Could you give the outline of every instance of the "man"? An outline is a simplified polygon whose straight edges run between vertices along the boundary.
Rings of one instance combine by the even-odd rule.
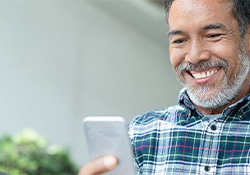
[[[166,0],[166,10],[168,15],[170,47],[169,47],[171,63],[177,75],[185,87],[180,93],[179,104],[163,110],[153,111],[137,117],[130,123],[129,132],[134,150],[135,162],[138,173],[144,175],[155,174],[159,175],[172,174],[250,174],[250,101],[249,88],[250,78],[249,74],[250,60],[250,0]],[[83,167],[79,174],[97,174],[114,168],[117,163],[115,158],[107,156],[90,163]],[[104,168],[95,168],[99,165]]]

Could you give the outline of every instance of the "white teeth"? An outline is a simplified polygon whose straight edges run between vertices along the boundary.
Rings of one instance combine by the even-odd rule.
[[[213,74],[210,72],[205,73],[208,75],[206,76],[211,76]]]
[[[192,73],[192,74],[195,79],[199,79],[208,77],[213,75],[219,71],[217,70],[212,70],[214,71],[210,71],[199,73]]]

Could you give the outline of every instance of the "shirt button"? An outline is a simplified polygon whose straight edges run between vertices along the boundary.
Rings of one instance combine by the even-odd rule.
[[[216,125],[212,125],[211,128],[211,130],[215,131],[217,129]]]
[[[205,166],[204,169],[207,173],[208,172],[210,171],[210,167],[209,166]]]

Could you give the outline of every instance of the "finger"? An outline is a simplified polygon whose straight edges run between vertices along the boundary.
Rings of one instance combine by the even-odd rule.
[[[109,171],[113,170],[117,165],[118,163],[118,159],[116,157],[112,156],[105,156],[94,160],[91,162],[90,162],[81,168],[79,172],[79,175],[95,175],[103,173]]]

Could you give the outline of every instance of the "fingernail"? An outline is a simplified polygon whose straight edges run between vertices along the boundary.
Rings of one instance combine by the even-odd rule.
[[[105,158],[104,161],[104,165],[107,169],[111,170],[115,168],[117,160],[115,160],[117,159],[111,156],[109,156]]]

